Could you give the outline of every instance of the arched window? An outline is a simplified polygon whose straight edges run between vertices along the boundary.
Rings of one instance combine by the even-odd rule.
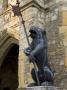
[[[4,10],[8,8],[8,0],[3,0],[3,6]]]

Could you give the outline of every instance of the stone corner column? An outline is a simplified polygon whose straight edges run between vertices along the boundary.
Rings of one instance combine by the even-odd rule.
[[[19,57],[18,68],[19,66],[18,71],[19,84],[18,88],[22,88],[27,86],[29,84],[33,82],[33,80],[31,78],[31,73],[30,75],[31,68],[29,67],[31,67],[27,57],[25,55],[23,51],[28,45],[27,44],[26,36],[25,35],[24,31],[23,24],[20,24],[20,28],[19,29],[20,34],[19,37],[20,35],[19,40]],[[29,28],[34,25],[39,27],[44,28],[44,12],[36,7],[36,5],[34,5],[36,3],[34,2],[28,3],[28,0],[27,3],[25,2],[26,3],[25,7],[28,7],[24,9],[22,8],[21,7],[22,11],[23,18],[25,22],[25,26],[28,34],[29,31]],[[35,6],[33,8],[33,5]]]

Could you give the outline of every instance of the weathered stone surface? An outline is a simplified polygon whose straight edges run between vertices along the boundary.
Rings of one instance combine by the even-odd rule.
[[[25,22],[26,29],[29,35],[29,28],[33,25],[35,25],[39,27],[44,29],[46,27],[47,34],[48,46],[48,52],[49,62],[53,70],[54,69],[56,71],[54,79],[54,83],[56,86],[67,87],[67,68],[64,67],[67,67],[67,31],[66,33],[67,27],[67,23],[66,18],[67,20],[67,15],[66,6],[64,7],[65,4],[63,3],[62,2],[62,7],[60,6],[61,4],[57,4],[62,0],[51,0],[52,2],[53,3],[48,2],[49,0],[48,1],[40,0],[20,0],[20,6],[26,9],[21,9],[23,17],[23,18]],[[24,55],[23,51],[26,46],[27,48],[27,42],[25,36],[23,25],[21,25],[19,21],[20,21],[18,17],[14,15],[10,6],[11,5],[7,5],[9,6],[6,10],[6,11],[1,12],[0,19],[0,52],[3,52],[0,55],[0,64],[1,62],[4,54],[4,52],[8,51],[7,48],[11,46],[12,43],[18,44],[17,43],[19,40],[19,52],[18,67],[19,87],[27,86],[30,82],[31,83],[30,69],[30,65],[28,61],[28,58]],[[10,2],[8,3],[14,5],[16,4],[16,0],[8,0]],[[48,12],[45,12],[44,10],[45,6],[48,6],[49,8]],[[6,30],[8,35],[4,35],[7,33],[5,32]],[[35,6],[34,3],[36,2],[37,2]],[[2,2],[1,5],[1,7],[3,10],[2,6]],[[50,5],[54,5],[53,6],[49,7]],[[29,3],[30,5],[30,6],[28,5]],[[33,6],[34,4],[34,8]],[[42,6],[43,8],[41,8]],[[6,48],[5,46],[6,44]]]
[[[37,87],[29,87],[25,88],[21,89],[23,88],[19,89],[17,90],[67,90],[67,89],[63,89],[58,87],[52,86],[39,86]]]

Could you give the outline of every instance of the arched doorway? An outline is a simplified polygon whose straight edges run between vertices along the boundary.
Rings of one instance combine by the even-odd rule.
[[[5,58],[1,66],[0,71],[0,90],[6,90],[7,87],[8,89],[9,90],[16,90],[18,86],[18,60],[19,46],[15,44],[13,45],[12,45],[11,49],[10,49]],[[6,53],[6,52],[5,51],[5,53]]]

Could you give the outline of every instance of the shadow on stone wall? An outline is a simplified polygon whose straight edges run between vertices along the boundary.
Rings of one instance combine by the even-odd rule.
[[[0,90],[8,90],[5,88],[9,88],[11,90],[16,90],[18,87],[18,60],[19,46],[15,44],[13,46],[8,53],[5,58],[0,69]]]
[[[55,85],[59,86],[63,80],[64,78],[64,74],[65,72],[64,67],[65,53],[65,49],[63,41],[64,36],[59,33],[59,27],[57,21],[52,21],[54,22],[50,22],[47,26],[47,30],[48,44],[48,51],[49,61],[52,68],[53,70],[54,68],[55,72],[56,70],[54,79]],[[48,26],[49,26],[49,27],[48,28]]]

